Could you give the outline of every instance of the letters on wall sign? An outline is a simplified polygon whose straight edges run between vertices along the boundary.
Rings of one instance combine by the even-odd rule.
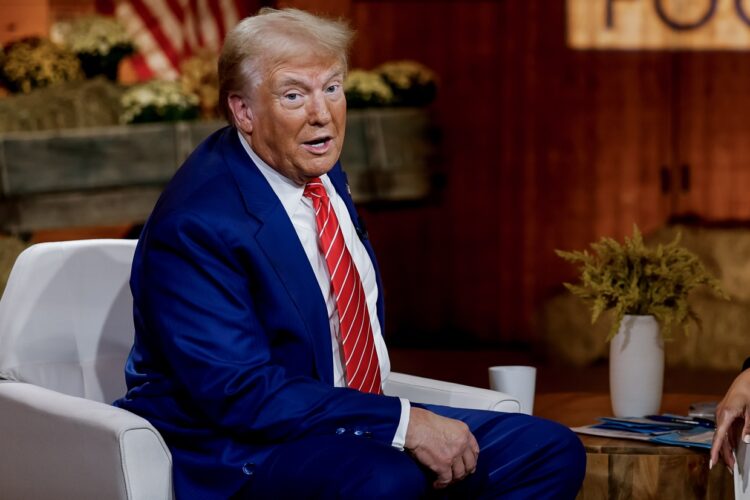
[[[741,50],[750,49],[750,0],[567,0],[567,37],[569,46],[578,49],[648,49]]]

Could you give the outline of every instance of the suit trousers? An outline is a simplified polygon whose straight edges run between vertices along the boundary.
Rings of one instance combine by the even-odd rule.
[[[566,427],[548,420],[521,414],[459,409],[433,405],[412,405],[425,408],[440,415],[460,420],[467,424],[478,441],[480,449],[476,473],[442,490],[434,490],[431,485],[436,477],[406,452],[350,431],[337,435],[311,437],[279,445],[262,464],[258,464],[248,482],[237,497],[249,499],[400,499],[434,498],[443,499],[574,499],[581,485],[585,470],[585,452],[578,437]]]

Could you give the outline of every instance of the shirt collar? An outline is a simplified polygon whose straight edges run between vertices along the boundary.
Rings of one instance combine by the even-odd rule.
[[[253,150],[240,131],[237,131],[242,146],[268,182],[290,218],[292,218],[299,206],[304,194],[304,186],[299,186],[295,183],[278,172],[261,159]],[[326,173],[320,177],[326,189],[330,194],[332,186]]]

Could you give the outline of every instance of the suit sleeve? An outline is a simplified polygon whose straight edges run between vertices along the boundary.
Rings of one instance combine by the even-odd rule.
[[[268,334],[261,323],[250,290],[251,286],[247,266],[213,226],[195,215],[168,218],[154,223],[144,235],[133,283],[135,306],[141,320],[144,339],[166,364],[162,369],[186,403],[205,420],[229,434],[249,438],[259,443],[276,443],[311,435],[351,432],[391,444],[402,413],[401,401],[397,398],[362,393],[346,388],[336,388],[311,377],[290,376],[283,365],[275,361]]]

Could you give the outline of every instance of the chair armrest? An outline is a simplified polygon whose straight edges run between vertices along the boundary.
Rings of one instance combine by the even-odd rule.
[[[488,410],[515,413],[520,411],[520,405],[517,399],[501,392],[405,374],[391,372],[384,385],[384,391],[385,395],[402,397],[417,403],[441,405],[460,408]]]
[[[0,381],[0,441],[2,448],[0,455],[0,481],[4,498],[148,499],[172,499],[171,455],[162,438],[148,421],[127,411],[102,403],[68,395],[30,384],[12,381]]]

